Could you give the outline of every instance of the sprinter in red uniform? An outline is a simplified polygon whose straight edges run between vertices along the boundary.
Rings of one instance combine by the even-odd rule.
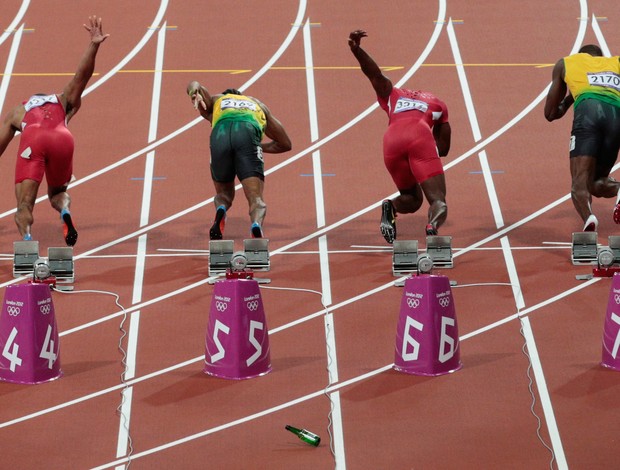
[[[429,204],[428,219],[425,229],[427,235],[436,235],[440,226],[445,222],[447,216],[446,187],[443,166],[439,157],[447,155],[450,147],[451,133],[446,105],[431,93],[396,88],[382,72],[378,65],[360,46],[361,39],[368,34],[360,29],[350,33],[348,42],[352,52],[360,64],[362,71],[369,79],[376,93],[381,108],[385,110],[389,118],[389,123],[383,139],[384,163],[401,195],[391,200],[385,200],[382,205],[381,232],[388,243],[392,243],[396,237],[396,229],[395,218],[397,213],[414,213],[420,208],[425,196]]]
[[[70,215],[70,199],[67,189],[72,175],[74,140],[66,125],[81,107],[81,95],[94,71],[95,59],[99,46],[108,36],[103,34],[101,18],[89,17],[90,25],[83,25],[90,34],[90,43],[79,64],[75,75],[60,94],[39,94],[31,96],[27,101],[10,111],[0,126],[0,156],[4,152],[16,133],[21,132],[15,175],[17,207],[15,221],[21,237],[25,240],[32,240],[31,229],[33,222],[33,210],[39,187],[45,174],[48,187],[48,196],[52,207],[60,213],[62,222],[65,241],[68,246],[75,245],[78,235]]]

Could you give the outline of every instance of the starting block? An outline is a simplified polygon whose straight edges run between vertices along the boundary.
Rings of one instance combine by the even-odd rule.
[[[18,276],[33,275],[34,263],[39,257],[39,241],[14,241],[14,248],[13,276],[17,278]]]
[[[572,243],[571,260],[573,265],[582,265],[586,264],[589,265],[598,263],[598,236],[597,232],[574,232],[572,235]]]
[[[393,275],[397,277],[417,272],[418,262],[418,240],[395,240],[393,243],[393,261],[392,265]]]
[[[253,239],[245,239],[243,242],[245,255],[247,259],[247,268],[257,271],[270,271],[270,259],[268,245],[269,240],[264,238],[255,238]]]
[[[234,250],[234,240],[213,240],[209,242],[209,276],[213,276],[224,273],[230,268],[231,261]]]
[[[443,268],[453,268],[453,259],[451,242],[452,240],[450,236],[427,236],[426,241],[427,245],[426,252],[422,254],[419,253],[417,240],[394,240],[393,247],[392,270],[394,276],[398,277],[416,274],[426,274],[431,272],[434,267]],[[406,283],[403,279],[395,282],[395,287],[402,287]]]
[[[74,282],[74,270],[73,247],[48,247],[48,262],[51,276],[55,277],[57,283],[64,284],[69,284]]]
[[[246,268],[253,271],[270,271],[270,259],[268,247],[269,240],[264,238],[244,239],[244,252],[234,253],[234,240],[214,240],[209,242],[209,276],[216,276],[224,274],[231,268],[235,268],[232,264],[240,253],[244,259],[244,265],[242,269]],[[265,283],[269,280],[261,280]]]
[[[608,237],[608,246],[612,253],[614,258],[613,263],[620,263],[620,236],[615,236],[613,235]]]
[[[426,253],[431,259],[435,267],[442,268],[453,268],[452,239],[450,236],[426,236]]]

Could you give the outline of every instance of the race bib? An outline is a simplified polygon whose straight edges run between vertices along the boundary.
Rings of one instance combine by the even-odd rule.
[[[34,95],[25,103],[24,107],[27,112],[33,108],[43,105],[47,103],[58,103],[57,95]]]
[[[599,87],[610,88],[620,92],[620,75],[612,72],[600,72],[596,73],[587,73],[588,81],[591,86],[595,86]]]
[[[258,110],[258,107],[256,103],[250,100],[239,99],[233,98],[223,98],[221,101],[220,106],[222,110],[227,109],[238,109],[249,110],[254,112]]]
[[[409,111],[419,111],[425,113],[428,109],[428,105],[426,102],[403,97],[400,97],[397,101],[393,113],[399,113]]]

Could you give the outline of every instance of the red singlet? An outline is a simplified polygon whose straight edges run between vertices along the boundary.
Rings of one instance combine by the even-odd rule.
[[[41,183],[44,173],[49,187],[61,187],[67,185],[71,178],[74,146],[74,140],[65,122],[66,115],[63,107],[56,95],[34,95],[24,105],[26,111],[21,126],[21,137],[16,164],[15,179],[16,185],[26,179],[30,179]]]
[[[381,108],[385,110],[389,117],[389,124],[383,139],[384,162],[394,182],[399,190],[407,190],[433,176],[443,173],[443,167],[439,157],[432,130],[435,123],[448,123],[448,112],[446,104],[429,92],[407,90],[394,87],[388,99],[377,98]]]

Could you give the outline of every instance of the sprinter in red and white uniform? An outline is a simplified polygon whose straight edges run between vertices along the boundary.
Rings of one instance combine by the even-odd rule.
[[[389,118],[388,127],[383,138],[384,163],[400,193],[395,199],[383,201],[380,229],[387,242],[392,243],[397,238],[395,219],[397,213],[414,213],[420,208],[425,197],[429,204],[428,218],[425,230],[427,235],[437,235],[438,229],[447,219],[446,186],[443,166],[439,157],[446,156],[450,148],[451,130],[448,120],[448,110],[445,103],[429,92],[408,90],[394,87],[390,79],[386,77],[373,59],[360,46],[361,39],[368,34],[360,29],[350,33],[348,42],[352,52],[358,61],[364,74],[368,77],[377,95],[378,102]]]
[[[108,36],[103,34],[101,18],[89,17],[90,25],[83,25],[90,34],[90,42],[72,79],[59,94],[35,94],[26,101],[8,112],[0,127],[0,154],[1,156],[17,132],[21,133],[15,173],[17,208],[15,219],[22,240],[32,240],[31,227],[34,221],[33,210],[39,187],[45,174],[48,190],[48,197],[53,208],[60,213],[65,241],[68,246],[74,246],[78,236],[70,212],[70,199],[67,189],[72,176],[74,139],[66,125],[81,107],[81,95],[94,71],[95,59],[99,46]]]

